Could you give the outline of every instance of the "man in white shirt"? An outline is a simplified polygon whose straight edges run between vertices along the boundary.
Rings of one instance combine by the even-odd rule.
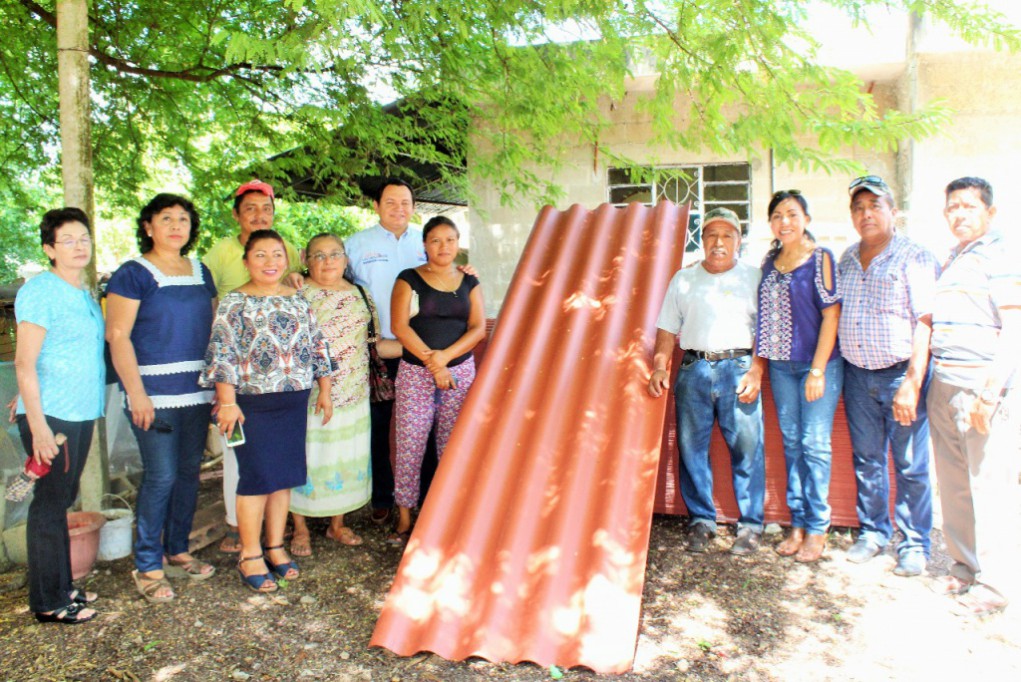
[[[399,272],[426,263],[422,232],[408,224],[416,209],[412,187],[403,180],[388,178],[383,181],[378,192],[373,198],[373,206],[379,217],[379,224],[359,232],[346,239],[345,248],[355,283],[366,288],[375,303],[380,321],[379,335],[393,340],[390,324],[390,304],[393,287]],[[390,453],[390,434],[394,400],[371,403],[371,457],[373,477],[372,506],[372,520],[381,525],[389,520],[394,504],[394,481]],[[435,440],[430,437],[423,463],[422,491],[424,495],[436,465]],[[395,379],[399,362],[398,358],[385,360],[390,377]]]
[[[661,397],[669,386],[668,365],[678,342],[684,353],[674,386],[678,446],[680,453],[680,488],[689,513],[688,551],[704,552],[717,529],[709,448],[714,421],[718,421],[731,455],[735,495],[740,514],[737,537],[729,552],[738,556],[756,552],[761,544],[765,482],[764,445],[760,384],[765,361],[753,354],[760,269],[737,261],[741,240],[739,216],[727,208],[710,209],[703,222],[702,237],[705,257],[702,262],[678,271],[671,281],[660,312],[649,392],[654,397]]]

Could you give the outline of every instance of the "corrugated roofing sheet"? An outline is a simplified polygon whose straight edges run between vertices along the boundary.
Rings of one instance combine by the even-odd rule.
[[[548,207],[540,213],[519,264],[477,378],[452,435],[370,642],[404,656],[427,650],[453,660],[479,656],[494,661],[531,661],[541,665],[586,666],[600,672],[628,671],[634,655],[664,420],[668,401],[650,399],[646,392],[656,320],[663,293],[682,258],[688,209],[665,202],[651,209],[634,203],[624,210],[604,205],[591,212],[576,205],[564,213]]]

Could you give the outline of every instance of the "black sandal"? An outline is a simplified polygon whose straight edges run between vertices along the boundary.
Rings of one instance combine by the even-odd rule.
[[[90,593],[83,590],[75,589],[69,594],[69,596],[72,602],[81,605],[91,604],[98,600],[98,595],[94,593]]]
[[[71,625],[87,622],[93,619],[98,614],[94,611],[92,615],[86,616],[80,616],[81,611],[86,610],[86,606],[73,602],[67,606],[49,613],[45,613],[35,612],[35,618],[41,623],[59,623]]]

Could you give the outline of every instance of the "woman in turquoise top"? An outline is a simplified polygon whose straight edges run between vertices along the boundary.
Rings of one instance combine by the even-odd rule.
[[[16,295],[15,310],[18,324],[15,366],[18,386],[17,423],[26,452],[40,464],[49,464],[52,470],[37,481],[27,520],[27,543],[30,608],[40,622],[79,623],[93,619],[97,612],[87,606],[97,595],[77,590],[72,583],[66,510],[74,503],[93,434],[94,420],[102,415],[104,406],[103,320],[101,310],[83,281],[83,272],[92,257],[92,241],[87,215],[77,207],[52,210],[44,214],[40,228],[42,248],[51,262],[51,269],[28,281]]]

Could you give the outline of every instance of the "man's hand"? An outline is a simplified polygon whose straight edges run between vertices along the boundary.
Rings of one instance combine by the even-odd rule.
[[[298,272],[293,272],[284,277],[284,283],[289,286],[295,289],[300,289],[304,283],[304,277]]]
[[[917,419],[917,405],[920,394],[919,384],[914,381],[906,377],[894,395],[892,411],[894,419],[902,426],[909,426]]]
[[[653,371],[650,377],[648,387],[648,391],[651,396],[657,398],[669,389],[669,376],[667,371],[663,369],[658,369]]]
[[[759,396],[761,389],[761,383],[762,369],[756,365],[752,365],[754,366],[741,378],[736,389],[738,401],[746,404],[755,402]]]
[[[992,413],[997,405],[984,402],[980,398],[976,397],[969,413],[969,420],[972,426],[979,433],[984,435],[989,433]]]
[[[456,269],[466,275],[478,277],[478,271],[470,264],[458,265]]]

